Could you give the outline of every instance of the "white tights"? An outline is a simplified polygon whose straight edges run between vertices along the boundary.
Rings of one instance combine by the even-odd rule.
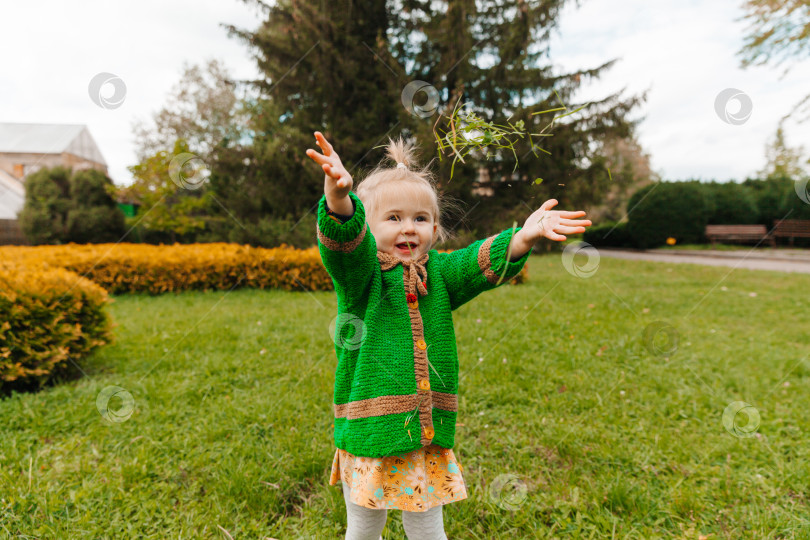
[[[347,509],[347,525],[346,540],[379,540],[387,519],[387,509],[373,509],[360,506],[349,500],[350,490],[346,484],[341,482]],[[402,511],[403,524],[408,540],[447,540],[443,527],[442,506],[436,506],[424,512],[418,512]]]

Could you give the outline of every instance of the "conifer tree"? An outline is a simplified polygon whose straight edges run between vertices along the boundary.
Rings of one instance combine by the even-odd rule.
[[[423,161],[438,157],[433,128],[441,113],[449,114],[456,102],[469,102],[478,114],[495,123],[523,121],[526,129],[536,133],[550,122],[553,114],[537,115],[533,113],[565,106],[569,112],[581,106],[570,99],[580,84],[598,78],[614,61],[569,73],[557,73],[552,67],[547,44],[565,0],[367,0],[344,2],[281,0],[271,7],[259,0],[243,0],[266,9],[266,19],[255,32],[229,26],[230,33],[251,45],[263,77],[253,83],[263,91],[254,108],[254,144],[237,155],[227,148],[218,156],[210,185],[227,207],[244,209],[245,215],[297,218],[306,214],[322,192],[322,174],[307,161],[303,150],[314,145],[312,131],[321,130],[335,144],[352,175],[359,176],[382,157],[386,135],[413,137],[421,149]],[[573,198],[577,205],[599,200],[611,185],[602,150],[603,140],[632,136],[634,124],[627,117],[644,96],[622,97],[621,92],[607,96],[554,125],[553,136],[517,143],[518,171],[514,175],[515,156],[505,151],[471,154],[464,164],[458,163],[451,181],[449,157],[436,163],[442,191],[471,205],[476,204],[480,166],[485,168],[497,197],[489,197],[480,209],[507,220],[509,211],[526,214],[520,202],[534,197],[536,204],[554,196],[563,206]],[[403,105],[403,91],[413,81],[423,81],[436,90],[434,97],[420,91],[413,97],[416,104],[430,109],[435,96],[436,109],[424,116]]]
[[[218,159],[224,170],[214,171],[211,184],[227,200],[242,199],[238,207],[245,208],[250,217],[273,215],[279,218],[300,216],[309,211],[323,191],[323,175],[304,154],[306,148],[316,148],[313,131],[322,131],[336,146],[346,167],[356,176],[360,165],[371,166],[370,151],[386,133],[395,134],[401,114],[396,79],[385,65],[375,59],[376,52],[384,49],[389,17],[385,0],[365,0],[349,2],[316,2],[296,0],[279,0],[272,8],[257,0],[247,1],[267,8],[266,19],[255,32],[229,26],[231,34],[244,40],[253,47],[259,67],[264,77],[254,83],[261,91],[261,99],[255,104],[253,146],[238,161],[223,151]],[[234,181],[244,183],[247,194],[239,194],[224,184]]]

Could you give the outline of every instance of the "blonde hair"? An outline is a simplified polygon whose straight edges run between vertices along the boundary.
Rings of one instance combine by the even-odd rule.
[[[392,167],[384,166],[384,160],[373,169],[357,187],[355,192],[362,202],[366,210],[367,219],[374,215],[378,208],[381,192],[385,189],[407,186],[421,189],[430,196],[432,212],[437,229],[433,236],[434,244],[447,240],[450,236],[448,231],[441,225],[441,214],[445,204],[443,198],[436,189],[436,179],[427,166],[421,167],[416,167],[415,148],[412,142],[406,142],[400,137],[395,141],[389,137],[389,143],[386,147],[386,156],[395,163]],[[403,163],[405,167],[397,165]]]

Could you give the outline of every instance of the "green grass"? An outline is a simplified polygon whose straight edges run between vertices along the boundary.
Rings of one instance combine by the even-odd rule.
[[[604,259],[592,278],[577,278],[564,271],[558,254],[530,258],[530,282],[485,293],[455,313],[462,381],[455,453],[462,464],[470,498],[443,507],[448,538],[699,538],[810,538],[809,500],[810,335],[807,331],[809,276],[692,265]],[[34,394],[17,394],[0,401],[0,538],[226,538],[223,528],[234,538],[343,538],[346,513],[340,486],[327,485],[332,456],[331,405],[335,358],[327,327],[336,313],[333,293],[237,290],[230,292],[118,297],[109,308],[117,324],[117,342],[80,363],[87,376]],[[111,384],[126,388],[136,401],[133,415],[123,423],[106,423],[96,408],[96,395]],[[723,428],[722,412],[733,400],[751,403],[762,416],[755,437],[737,438]],[[678,329],[678,350],[666,358],[649,352],[643,341],[645,326],[660,320]],[[501,508],[488,489],[500,475],[515,475],[529,490],[515,510]],[[383,538],[404,538],[400,511],[391,510]],[[666,349],[671,343],[657,338],[654,346]]]

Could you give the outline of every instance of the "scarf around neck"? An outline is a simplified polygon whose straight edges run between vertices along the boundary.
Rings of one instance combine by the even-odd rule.
[[[427,272],[425,266],[429,257],[427,253],[423,254],[418,258],[405,260],[377,250],[377,257],[381,265],[381,271],[390,270],[399,264],[403,264],[404,280],[408,288],[408,293],[416,294],[417,292],[422,296],[427,295],[426,283],[427,279]]]

